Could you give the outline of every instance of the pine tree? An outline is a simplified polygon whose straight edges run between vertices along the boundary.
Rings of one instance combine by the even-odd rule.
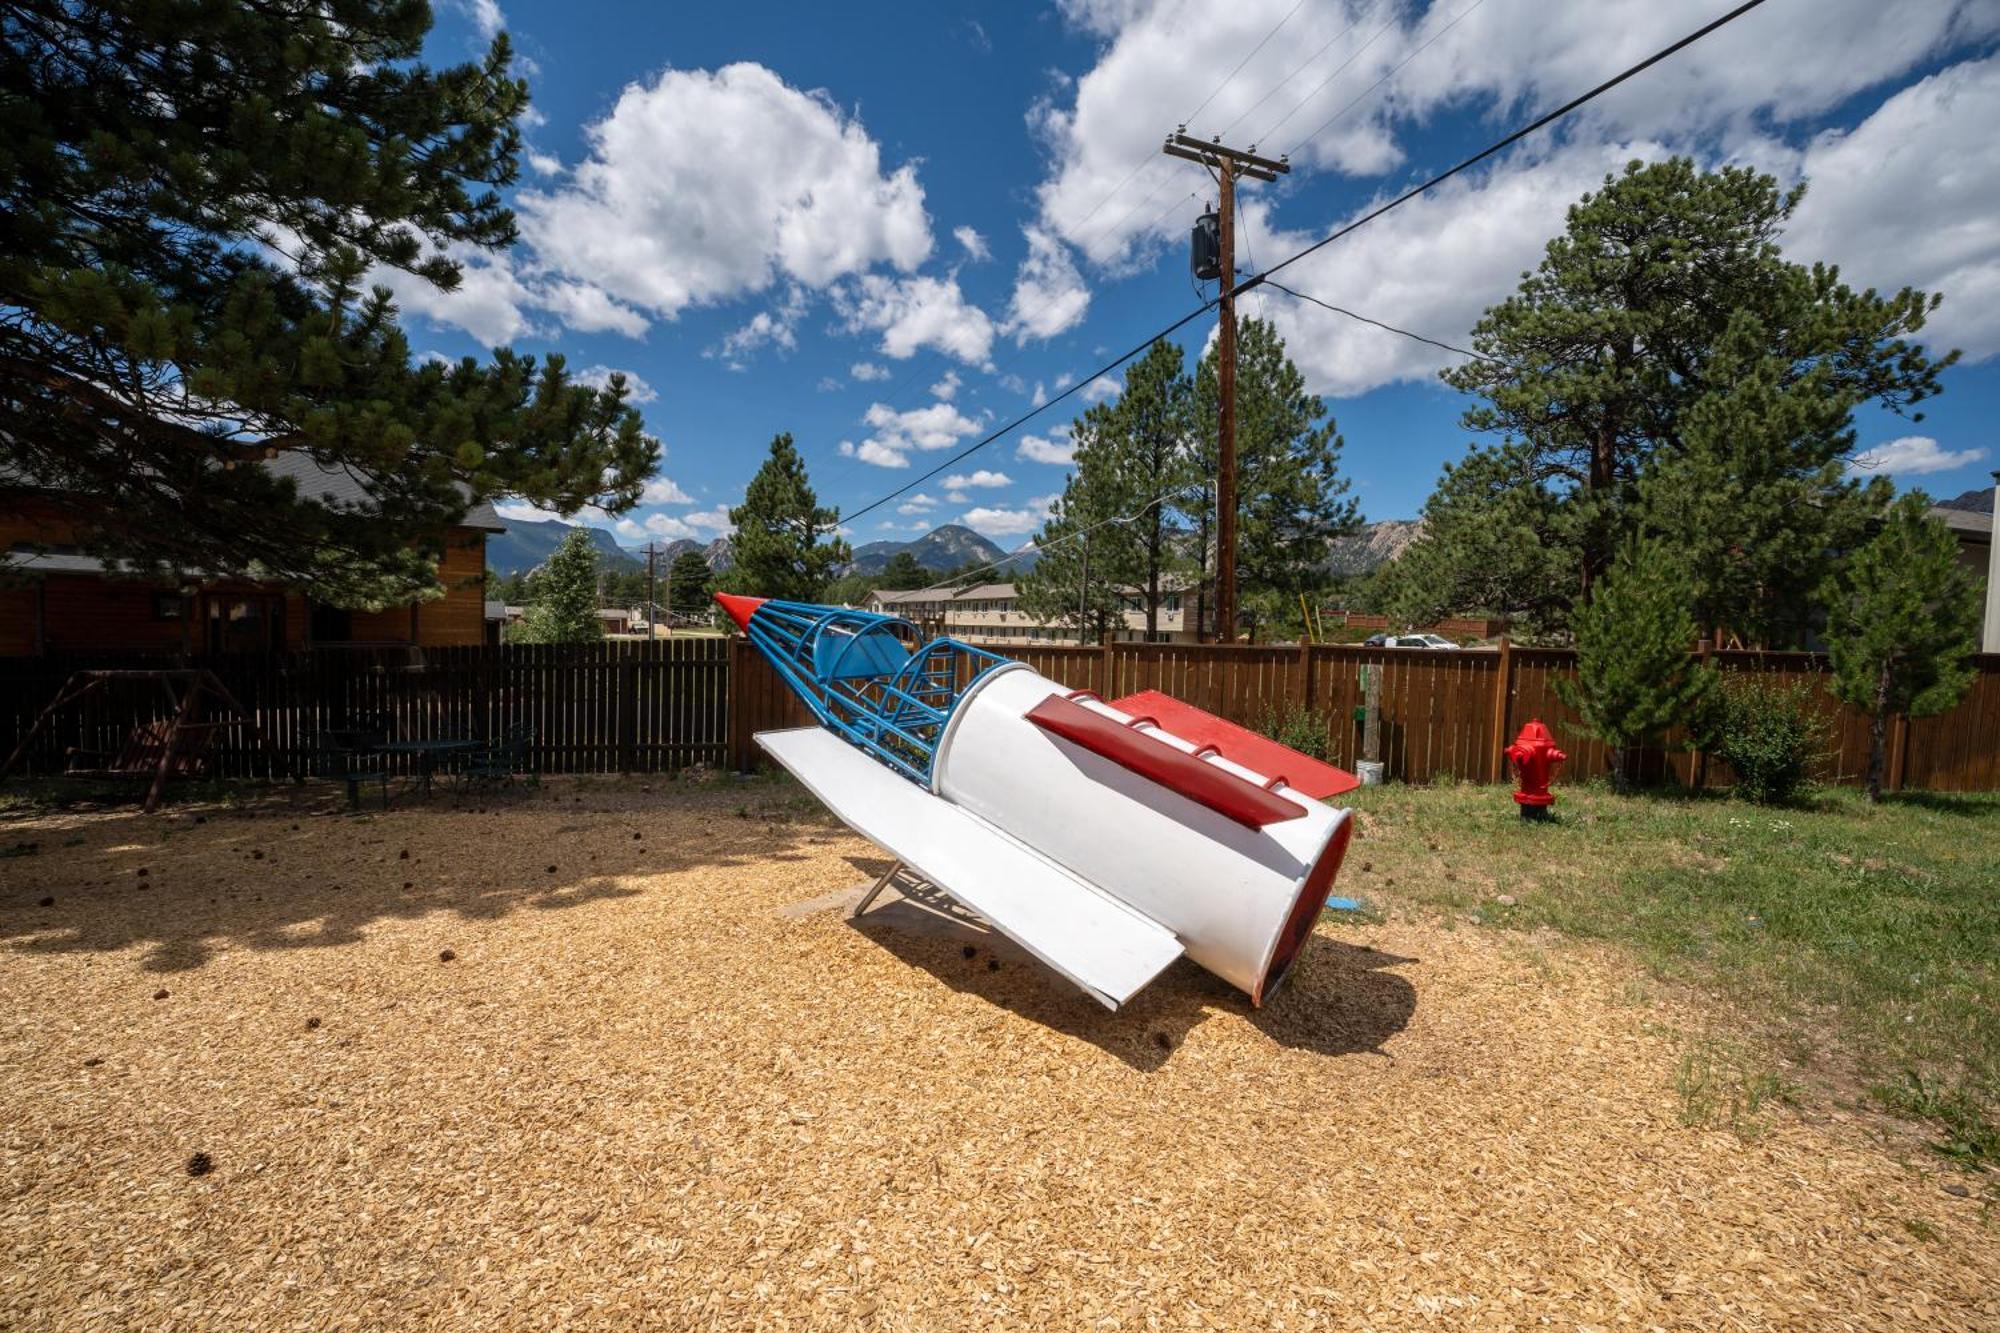
[[[1303,375],[1286,354],[1284,342],[1270,323],[1252,318],[1240,320],[1237,340],[1236,403],[1239,604],[1265,611],[1295,604],[1300,593],[1315,594],[1329,583],[1328,556],[1332,541],[1360,526],[1358,508],[1337,468],[1343,442],[1321,399],[1305,391]],[[1197,476],[1215,475],[1219,419],[1218,351],[1211,347],[1196,372],[1195,399]],[[1195,517],[1204,533],[1214,532],[1213,516],[1203,512]],[[1202,503],[1213,505],[1212,490]]]
[[[509,637],[511,642],[535,644],[567,644],[596,642],[603,637],[602,621],[598,614],[599,554],[583,528],[572,529],[542,568],[533,602]]]
[[[1128,572],[1139,597],[1148,640],[1157,639],[1161,606],[1173,591],[1173,577],[1188,566],[1187,542],[1178,516],[1195,482],[1193,385],[1183,368],[1183,353],[1177,344],[1158,339],[1128,371],[1123,392],[1109,411],[1104,437],[1110,467],[1125,501],[1126,522],[1102,530],[1101,544],[1109,568]]]
[[[734,565],[724,579],[731,589],[740,593],[806,602],[819,601],[839,565],[852,558],[847,544],[838,538],[838,511],[819,507],[802,459],[789,432],[773,438],[768,457],[746,488],[743,504],[729,511],[735,529],[732,548]]]
[[[1072,425],[1071,438],[1075,446],[1074,469],[1034,541],[1041,554],[1035,565],[1016,582],[1020,608],[1039,621],[1072,628],[1081,643],[1098,641],[1122,620],[1124,589],[1132,584],[1132,544],[1120,530],[1133,508],[1130,488],[1117,469],[1116,429],[1112,408],[1101,403],[1086,410]]]
[[[1947,710],[1956,704],[1976,674],[1969,657],[1976,651],[1981,612],[1978,589],[1958,559],[1957,541],[1944,525],[1928,515],[1929,499],[1920,492],[1905,495],[1892,506],[1880,531],[1854,554],[1844,571],[1830,580],[1823,594],[1828,610],[1827,637],[1836,696],[1871,717],[1871,748],[1865,788],[1871,803],[1880,800],[1889,719],[1897,714],[1920,718]]]
[[[712,604],[713,574],[704,556],[697,550],[687,550],[676,556],[669,569],[669,609],[676,615],[696,619],[706,616]]]
[[[1686,159],[1631,166],[1570,208],[1567,223],[1513,297],[1488,310],[1471,335],[1483,357],[1443,372],[1444,381],[1483,400],[1464,415],[1466,429],[1501,436],[1501,443],[1481,448],[1442,482],[1455,521],[1428,527],[1405,581],[1410,597],[1452,610],[1472,609],[1463,599],[1496,588],[1486,574],[1495,545],[1482,535],[1534,519],[1534,561],[1512,560],[1504,588],[1523,610],[1561,632],[1564,604],[1585,602],[1624,542],[1647,526],[1642,483],[1656,468],[1705,447],[1704,467],[1726,473],[1753,458],[1744,532],[1729,533],[1730,506],[1708,503],[1708,545],[1750,551],[1768,536],[1775,509],[1815,522],[1784,497],[1810,494],[1832,528],[1850,524],[1879,501],[1831,481],[1852,409],[1868,401],[1900,413],[1940,391],[1939,374],[1958,354],[1932,358],[1910,341],[1942,298],[1907,289],[1888,296],[1850,290],[1831,266],[1790,263],[1779,252],[1779,236],[1803,194],[1747,167],[1704,172]],[[1790,636],[1797,627],[1770,613],[1784,598],[1753,591],[1742,611]],[[1692,493],[1684,484],[1653,527],[1667,531]],[[1799,571],[1815,582],[1825,566],[1812,559]],[[1480,520],[1481,497],[1493,504],[1490,523]]]
[[[1610,748],[1614,782],[1619,791],[1631,790],[1640,747],[1656,740],[1666,729],[1700,715],[1715,684],[1713,672],[1692,658],[1696,629],[1689,607],[1693,589],[1675,553],[1664,544],[1634,541],[1625,548],[1588,605],[1576,611],[1575,622],[1577,676],[1557,683],[1561,698],[1579,713],[1585,728]]]
[[[402,0],[251,4],[182,0],[108,0],[13,9],[0,34],[0,370],[0,462],[16,481],[61,494],[86,548],[156,574],[191,568],[285,582],[329,603],[373,606],[435,589],[435,559],[470,500],[507,492],[568,513],[590,502],[616,512],[634,505],[659,455],[619,379],[603,390],[570,382],[561,356],[415,363],[385,288],[364,286],[373,271],[393,270],[445,291],[459,284],[462,255],[511,245],[515,222],[495,191],[515,179],[527,93],[502,34],[480,62],[433,69],[420,62],[431,7]],[[374,510],[335,509],[257,464],[287,451],[368,479]]]
[[[893,590],[908,590],[919,589],[929,586],[936,581],[936,575],[918,562],[908,550],[902,550],[894,553],[889,559],[879,577],[877,586]]]

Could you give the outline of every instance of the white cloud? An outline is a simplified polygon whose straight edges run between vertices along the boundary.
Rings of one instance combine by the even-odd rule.
[[[1123,383],[1115,377],[1106,375],[1095,378],[1085,385],[1080,392],[1080,397],[1087,402],[1101,402],[1119,395],[1123,389]]]
[[[740,62],[713,72],[667,69],[649,83],[628,84],[606,117],[587,128],[591,152],[560,189],[524,191],[517,200],[522,230],[542,266],[613,291],[634,306],[671,318],[686,308],[765,289],[783,278],[816,290],[882,262],[908,272],[928,258],[933,245],[922,189],[910,164],[884,173],[879,147],[862,126],[824,94],[799,91],[761,65]]]
[[[561,174],[564,168],[560,158],[554,155],[530,150],[525,156],[529,167],[539,175],[552,176]]]
[[[718,350],[733,369],[743,369],[742,359],[768,344],[787,351],[796,349],[796,325],[806,312],[809,303],[806,292],[797,284],[788,287],[781,301],[770,309],[757,312],[750,320],[725,336]]]
[[[517,500],[501,500],[494,503],[494,509],[501,518],[519,521],[571,521],[557,512]]]
[[[371,268],[366,279],[370,285],[389,286],[401,311],[422,316],[438,324],[455,326],[488,346],[504,345],[535,331],[527,310],[538,302],[535,293],[520,279],[508,254],[487,252],[472,246],[453,244],[446,252],[461,265],[461,281],[455,290],[447,292],[411,274],[381,266]]]
[[[938,502],[934,497],[924,493],[918,493],[908,497],[898,505],[898,512],[905,515],[927,512],[935,508]]]
[[[930,386],[929,392],[936,399],[948,401],[954,398],[962,382],[955,371],[948,371],[941,379]]]
[[[1942,449],[1935,438],[1924,436],[1905,436],[1872,448],[1852,458],[1849,471],[1861,473],[1875,472],[1896,475],[1920,475],[1950,471],[1980,461],[1988,455],[1984,447],[1950,451]]]
[[[628,392],[628,401],[635,404],[651,403],[659,398],[658,392],[641,376],[634,372],[600,364],[596,364],[571,373],[572,381],[601,389],[608,386],[611,375],[615,372],[624,374]]]
[[[2000,352],[2000,135],[2000,56],[1951,66],[1893,95],[1850,133],[1828,132],[1808,145],[1798,164],[1809,188],[1783,244],[1801,262],[1836,261],[1851,284],[1893,290],[1907,284],[1945,295],[1922,336],[1939,349],[1958,345],[1976,360]]]
[[[965,512],[958,521],[989,537],[1022,535],[1040,527],[1046,520],[1057,495],[1028,498],[1020,508],[1000,508],[978,507]]]
[[[452,7],[465,14],[482,37],[489,40],[505,28],[505,18],[496,0],[452,0]]]
[[[863,462],[887,468],[901,468],[909,465],[906,454],[873,438],[869,438],[857,446],[852,441],[841,440],[836,451],[840,456],[856,458]]]
[[[641,497],[641,504],[648,506],[676,504],[694,504],[694,499],[669,478],[657,475],[647,482]]]
[[[839,379],[831,375],[821,376],[817,383],[816,390],[823,393],[836,391],[843,387]]]
[[[985,365],[996,332],[992,320],[978,307],[966,301],[955,278],[916,277],[898,280],[882,274],[866,274],[835,292],[835,303],[849,331],[879,331],[882,354],[903,361],[927,346],[969,364]]]
[[[1033,407],[1039,408],[1047,404],[1049,400],[1049,396],[1042,382],[1037,381],[1033,389],[1030,402]]]
[[[1516,153],[1485,174],[1462,176],[1400,207],[1396,212],[1301,261],[1276,280],[1315,297],[1447,342],[1461,342],[1484,309],[1512,292],[1521,272],[1538,264],[1548,238],[1562,229],[1566,207],[1632,159],[1665,156],[1658,144],[1585,144],[1540,157]],[[1460,357],[1324,310],[1273,290],[1263,305],[1313,392],[1345,397],[1398,381],[1427,380]],[[1269,208],[1258,202],[1245,208],[1259,234],[1279,254],[1302,248],[1317,236],[1271,226]],[[1380,198],[1357,205],[1354,216],[1373,208]]]
[[[858,382],[868,382],[883,381],[890,378],[891,372],[885,368],[870,362],[854,362],[849,371],[851,378]]]
[[[974,262],[982,262],[991,258],[991,253],[988,243],[982,234],[969,225],[962,225],[953,229],[953,235],[965,252],[968,259]]]
[[[1004,473],[982,469],[969,474],[955,474],[945,477],[940,485],[955,490],[962,490],[968,488],[997,488],[1013,485],[1012,479]]]
[[[1040,463],[1068,466],[1074,463],[1076,448],[1065,427],[1051,432],[1048,437],[1028,435],[1022,437],[1015,448],[1016,456],[1022,460]]]
[[[639,337],[647,331],[650,322],[643,314],[618,300],[596,285],[577,281],[551,280],[538,283],[534,295],[536,302],[556,314],[567,327],[582,332],[616,332],[629,337]]]
[[[1209,182],[1195,165],[1159,154],[1159,136],[1216,91],[1221,70],[1249,60],[1196,115],[1189,132],[1292,157],[1295,178],[1322,171],[1361,178],[1389,172],[1405,161],[1404,135],[1426,131],[1441,109],[1458,107],[1510,126],[1569,97],[1714,17],[1709,0],[1541,6],[1527,23],[1514,5],[1335,0],[1295,8],[1294,0],[1059,0],[1067,21],[1101,39],[1095,66],[1036,105],[1028,119],[1049,160],[1033,224],[1111,274],[1129,271],[1178,246]],[[1991,0],[1946,0],[1916,8],[1869,0],[1820,0],[1807,22],[1783,5],[1756,10],[1596,102],[1568,124],[1560,155],[1592,155],[1599,147],[1645,136],[1712,154],[1820,115],[1955,48],[1983,43],[2000,30],[2000,5]],[[1971,218],[1993,219],[1991,199],[1993,138],[1987,134],[1968,161],[1905,138],[1910,160],[1898,162],[1923,197],[1948,196],[1957,210],[1910,259],[1910,267],[1954,244],[1953,229]],[[1342,242],[1337,286],[1362,310],[1358,294],[1396,271],[1352,261],[1352,242]],[[1474,273],[1482,296],[1510,287],[1519,269],[1453,261],[1450,274]],[[1475,198],[1458,212],[1490,257],[1510,248],[1487,228]],[[1357,386],[1385,382],[1380,372],[1337,371],[1328,356],[1323,381]],[[1983,109],[1954,116],[1954,137],[1978,136],[1993,120]],[[1259,258],[1286,248],[1253,218],[1250,231]],[[1272,191],[1251,183],[1242,200],[1268,220]],[[1885,215],[1901,201],[1886,188],[1866,201]],[[1367,230],[1403,232],[1407,208]],[[1430,297],[1427,307],[1441,311],[1471,304]],[[1413,322],[1422,311],[1367,311]],[[1448,337],[1466,326],[1456,319],[1432,330]],[[1535,246],[1550,234],[1536,209]],[[1979,303],[2000,322],[2000,300]],[[1279,37],[1252,51],[1282,21]]]
[[[1066,245],[1045,229],[1032,226],[1023,229],[1029,248],[1017,272],[1005,329],[1019,343],[1052,338],[1082,322],[1090,303],[1090,292],[1083,282]]]

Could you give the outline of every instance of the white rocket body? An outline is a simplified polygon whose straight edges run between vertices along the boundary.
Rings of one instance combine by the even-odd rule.
[[[758,742],[849,824],[1114,1010],[1182,953],[1261,1003],[1279,986],[1319,917],[1352,831],[1351,816],[1164,729],[1049,679],[1018,662],[992,668],[961,695],[934,749],[929,793],[822,727],[759,733]]]

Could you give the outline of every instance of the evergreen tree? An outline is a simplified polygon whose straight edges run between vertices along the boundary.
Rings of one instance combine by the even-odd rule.
[[[1409,596],[1450,610],[1473,609],[1466,596],[1503,590],[1518,604],[1478,608],[1548,616],[1567,601],[1584,602],[1625,540],[1645,527],[1642,484],[1655,469],[1691,453],[1705,456],[1663,493],[1656,529],[1671,530],[1691,503],[1704,510],[1704,545],[1754,553],[1781,511],[1818,525],[1799,505],[1817,506],[1828,530],[1850,527],[1881,499],[1839,482],[1851,410],[1868,401],[1902,413],[1939,390],[1939,374],[1958,354],[1933,358],[1909,341],[1941,298],[1907,289],[1889,296],[1849,290],[1829,266],[1806,267],[1783,259],[1777,239],[1803,194],[1747,168],[1702,172],[1686,159],[1631,166],[1570,208],[1566,228],[1512,298],[1488,310],[1473,332],[1473,346],[1486,357],[1444,371],[1444,381],[1483,400],[1464,415],[1466,428],[1502,437],[1445,477],[1450,521],[1427,529],[1405,579]],[[1778,611],[1788,593],[1750,577],[1701,595],[1706,609],[1795,635]],[[1532,565],[1501,552],[1510,576],[1497,587],[1487,575],[1495,530],[1532,531],[1539,549]],[[1733,475],[1755,456],[1744,480],[1743,530],[1729,530],[1737,511],[1700,489],[1702,473]],[[1791,571],[1817,578],[1824,556]]]
[[[697,550],[686,550],[676,556],[668,571],[668,608],[675,615],[696,619],[705,618],[712,607],[713,574],[703,554]]]
[[[1295,604],[1301,593],[1313,595],[1328,584],[1329,544],[1360,526],[1358,506],[1346,496],[1350,484],[1337,471],[1343,442],[1321,399],[1305,391],[1303,376],[1286,354],[1284,342],[1270,323],[1252,318],[1239,320],[1237,341],[1236,416],[1238,499],[1237,573],[1240,605],[1266,608]],[[1218,465],[1219,395],[1216,348],[1210,348],[1197,372],[1194,394],[1197,477],[1213,477]],[[1215,521],[1206,510],[1195,516],[1206,546]],[[1213,508],[1212,489],[1200,503]]]
[[[1824,593],[1829,615],[1826,630],[1836,696],[1872,718],[1870,758],[1866,778],[1867,799],[1879,802],[1884,775],[1887,723],[1895,713],[1920,718],[1954,707],[1976,674],[1969,657],[1976,651],[1981,612],[1978,589],[1958,559],[1957,541],[1945,526],[1928,515],[1929,499],[1917,491],[1896,501],[1879,532],[1853,555],[1844,571],[1829,581]]]
[[[768,457],[747,486],[743,504],[729,511],[735,529],[732,549],[734,563],[725,580],[733,592],[807,602],[818,601],[840,565],[852,558],[848,545],[837,537],[839,511],[819,507],[802,459],[789,432],[773,438]]]
[[[1633,784],[1639,748],[1657,739],[1667,728],[1701,715],[1714,685],[1713,672],[1693,659],[1696,629],[1688,607],[1693,589],[1674,552],[1663,544],[1634,542],[1626,547],[1589,604],[1576,612],[1574,626],[1577,654],[1577,678],[1558,682],[1558,694],[1579,713],[1586,729],[1609,746],[1615,786],[1627,792]]]
[[[1112,408],[1101,403],[1086,410],[1073,424],[1074,469],[1034,541],[1042,553],[1034,566],[1016,582],[1019,607],[1037,620],[1073,629],[1081,643],[1098,641],[1122,620],[1123,589],[1131,585],[1133,544],[1120,530],[1131,511],[1129,486],[1117,470],[1118,449]]]
[[[1157,638],[1160,610],[1173,589],[1173,576],[1189,566],[1187,543],[1178,513],[1193,491],[1195,476],[1193,385],[1183,368],[1183,353],[1177,344],[1159,339],[1128,369],[1124,390],[1109,412],[1102,438],[1108,450],[1107,462],[1123,493],[1127,522],[1103,529],[1102,549],[1112,570],[1128,571],[1141,603],[1147,639]]]
[[[908,550],[894,552],[888,561],[879,577],[878,587],[894,590],[909,590],[925,588],[936,581],[936,575],[930,570],[921,565]]]
[[[12,8],[0,29],[0,397],[0,463],[18,481],[61,493],[85,547],[151,574],[193,568],[286,582],[332,604],[378,605],[435,590],[435,567],[447,533],[473,500],[507,492],[568,513],[590,502],[616,512],[634,506],[659,454],[618,376],[603,390],[570,382],[561,356],[414,363],[386,288],[363,286],[374,272],[394,271],[444,291],[458,286],[462,257],[511,245],[515,222],[495,191],[515,179],[526,93],[501,34],[481,61],[434,70],[420,62],[431,7],[399,0],[253,4],[182,0],[105,0]],[[367,479],[373,508],[334,507],[259,464],[287,453]]]
[[[572,529],[545,564],[537,583],[535,598],[509,636],[511,642],[534,644],[566,644],[596,642],[603,637],[602,621],[598,615],[599,554],[583,528]]]
[[[1847,476],[1847,460],[1855,446],[1850,399],[1830,383],[1836,373],[1829,362],[1814,363],[1800,373],[1767,351],[1771,339],[1754,313],[1734,315],[1710,362],[1718,386],[1685,411],[1682,449],[1657,461],[1638,483],[1639,520],[1646,531],[1670,543],[1691,577],[1694,615],[1701,635],[1771,647],[1805,644],[1814,626],[1815,598],[1829,563],[1860,545],[1894,493],[1886,477],[1860,481]]]
[[[1516,636],[1530,641],[1566,634],[1574,598],[1570,586],[1552,571],[1550,550],[1562,550],[1570,513],[1552,489],[1537,483],[1522,484],[1496,455],[1482,450],[1446,467],[1441,482],[1423,506],[1421,534],[1395,559],[1378,571],[1372,593],[1385,613],[1404,626],[1430,625],[1451,614],[1507,615]]]

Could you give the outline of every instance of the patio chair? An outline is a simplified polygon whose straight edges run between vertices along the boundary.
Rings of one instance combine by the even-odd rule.
[[[480,788],[493,789],[512,785],[518,774],[529,785],[539,787],[539,775],[533,771],[530,754],[536,734],[531,725],[517,724],[507,728],[502,738],[467,756],[456,770],[460,788]]]
[[[362,735],[353,730],[322,733],[316,738],[311,765],[313,775],[345,784],[349,809],[358,809],[360,788],[367,783],[376,783],[380,790],[383,809],[389,806],[389,771],[387,762]]]

